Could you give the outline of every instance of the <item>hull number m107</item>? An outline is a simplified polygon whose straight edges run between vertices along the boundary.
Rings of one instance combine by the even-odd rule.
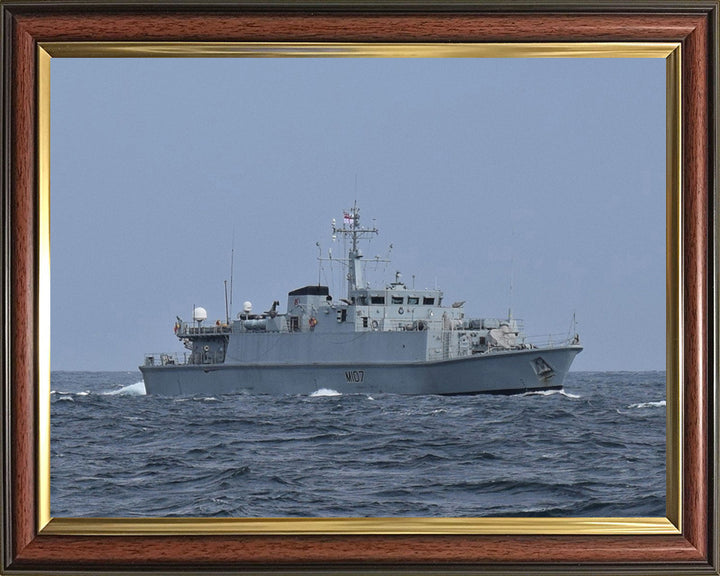
[[[364,381],[364,370],[350,370],[345,372],[346,382],[351,383],[359,383]]]

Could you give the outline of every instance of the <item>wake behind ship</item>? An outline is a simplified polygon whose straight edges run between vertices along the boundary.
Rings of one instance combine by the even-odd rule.
[[[175,324],[176,335],[188,351],[181,360],[176,353],[147,354],[141,369],[147,393],[167,396],[245,393],[264,394],[309,394],[323,388],[345,393],[440,394],[516,393],[561,388],[574,357],[582,350],[576,332],[560,344],[540,346],[527,342],[515,318],[465,318],[464,301],[443,306],[443,291],[408,288],[396,274],[395,281],[382,288],[370,288],[364,281],[359,242],[379,233],[376,228],[361,227],[359,209],[355,206],[343,216],[342,225],[332,224],[333,233],[349,240],[346,297],[335,300],[325,285],[308,285],[289,292],[286,313],[279,313],[277,300],[268,311],[255,315],[248,301],[235,319],[204,326],[207,315],[203,308],[195,308],[192,323],[180,320]]]

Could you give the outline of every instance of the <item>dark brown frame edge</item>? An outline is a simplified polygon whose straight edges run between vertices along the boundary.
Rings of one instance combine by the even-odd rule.
[[[715,286],[717,271],[715,201],[717,190],[716,104],[718,52],[718,0],[633,2],[554,2],[518,3],[336,1],[321,3],[219,1],[122,2],[90,0],[0,0],[2,66],[0,79],[2,150],[2,311],[2,481],[3,487],[2,566],[4,573],[131,571],[258,572],[394,572],[610,573],[619,574],[652,573],[718,574],[717,437]],[[657,41],[682,43],[683,276],[681,289],[685,304],[683,334],[684,359],[683,530],[682,535],[602,536],[506,536],[500,535],[368,536],[50,536],[37,533],[36,484],[37,285],[37,48],[40,41],[221,41],[488,42]]]

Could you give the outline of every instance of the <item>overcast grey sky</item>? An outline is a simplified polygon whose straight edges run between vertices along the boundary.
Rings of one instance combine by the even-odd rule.
[[[386,255],[392,242],[392,263],[369,274],[374,283],[390,282],[398,269],[408,284],[444,289],[446,302],[465,299],[467,316],[504,316],[510,305],[530,336],[567,332],[575,313],[584,350],[576,359],[573,370],[664,370],[665,363],[665,63],[663,59],[59,59],[52,59],[51,202],[52,369],[57,370],[136,370],[146,352],[182,351],[172,332],[176,314],[189,321],[193,304],[205,306],[211,321],[225,316],[223,281],[229,278],[231,249],[234,243],[234,309],[239,311],[244,300],[265,311],[276,298],[284,311],[287,291],[318,281],[317,243],[339,255],[342,245],[331,243],[329,223],[357,200],[364,223],[378,226],[381,235],[364,250],[367,257]],[[336,297],[344,296],[344,284],[327,264],[320,277]]]

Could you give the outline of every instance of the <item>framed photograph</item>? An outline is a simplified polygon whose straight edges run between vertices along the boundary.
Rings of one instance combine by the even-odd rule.
[[[2,2],[3,234],[3,569],[16,573],[60,570],[193,572],[344,571],[600,572],[640,571],[718,573],[717,490],[716,269],[717,2],[669,2],[658,7],[549,3],[528,7],[505,3],[259,3],[7,2]],[[335,215],[331,231],[339,235],[358,214],[348,200],[359,200],[368,233],[383,229],[382,247],[403,237],[412,268],[434,253],[415,228],[437,214],[402,207],[412,199],[433,198],[429,189],[415,197],[406,190],[450,186],[459,204],[438,222],[457,246],[467,236],[504,264],[502,280],[482,286],[504,307],[522,301],[522,284],[557,273],[554,263],[533,255],[534,225],[553,227],[560,206],[574,199],[544,187],[545,203],[523,189],[538,183],[525,172],[555,171],[593,191],[584,197],[585,221],[567,209],[565,218],[597,227],[614,240],[601,249],[568,224],[567,265],[579,277],[586,264],[581,247],[603,267],[609,260],[602,250],[629,252],[606,275],[631,278],[634,309],[623,308],[620,283],[568,277],[569,282],[622,318],[597,332],[620,331],[607,363],[624,355],[661,368],[667,402],[639,401],[631,407],[665,407],[665,499],[658,504],[650,488],[635,507],[597,507],[572,500],[547,515],[548,505],[488,508],[487,501],[414,499],[412,506],[366,508],[292,500],[292,487],[279,507],[234,507],[210,497],[193,506],[134,510],[82,507],[82,499],[50,502],[51,488],[77,494],[78,475],[51,484],[51,405],[85,400],[50,385],[50,367],[66,369],[64,358],[97,357],[105,345],[124,353],[106,332],[137,332],[150,356],[136,358],[146,368],[175,363],[175,356],[154,353],[175,338],[152,326],[190,293],[152,298],[129,319],[107,304],[120,298],[101,283],[121,284],[133,274],[155,274],[174,287],[187,285],[207,299],[223,264],[231,269],[224,287],[225,307],[216,304],[204,329],[198,301],[187,302],[191,325],[178,316],[174,331],[222,331],[241,306],[231,301],[247,299],[237,317],[247,331],[275,316],[266,295],[233,291],[233,276],[244,274],[244,290],[259,276],[273,274],[272,282],[301,300],[327,283],[338,299],[356,276],[334,268],[342,247],[328,251],[318,225]],[[521,98],[493,92],[491,62],[505,63],[517,92],[532,90],[549,112],[538,127],[538,113],[514,125],[506,142],[495,131],[488,141],[477,140],[475,95],[457,89],[469,75],[488,78],[482,93],[495,113],[481,116],[486,124],[523,109]],[[329,132],[336,126],[393,142],[398,158],[378,148],[378,157],[353,154],[366,168],[353,168],[326,145],[313,149],[313,130]],[[610,118],[613,93],[596,63],[638,82],[642,62],[654,64],[651,92],[636,91],[632,117]],[[433,181],[441,171],[464,173],[481,152],[517,176],[495,183],[491,171],[470,171],[474,180],[511,189],[479,199],[460,177]],[[319,263],[308,278],[306,264],[262,267],[286,242],[311,243],[307,256]],[[95,266],[85,250],[92,225],[111,238],[136,233],[125,253],[113,252],[112,242],[101,248]],[[458,287],[480,283],[469,271],[452,276],[468,258],[446,254],[439,273],[450,274],[451,298],[465,296]],[[602,155],[602,146],[614,146],[629,121],[645,134],[624,157]],[[258,179],[258,166],[275,158],[295,158],[285,178]],[[591,136],[595,145],[576,156],[579,139],[564,149],[563,119]],[[568,66],[565,75],[585,75],[582,94],[533,64]],[[264,252],[253,244],[267,227],[289,232]],[[281,205],[265,215],[257,203],[291,181],[298,189],[271,199]],[[149,242],[154,230],[185,256],[186,263],[158,254],[164,245]],[[50,204],[52,190],[77,188],[76,203]],[[72,323],[88,336],[87,345],[55,336]],[[174,65],[182,82],[162,92],[164,66]],[[184,481],[180,459],[175,474],[165,467],[155,486]],[[393,106],[375,107],[371,93],[384,90],[399,99]],[[226,204],[239,218],[220,222],[222,210],[204,211],[205,203]],[[396,287],[415,289],[416,278],[393,270]],[[74,449],[83,451],[82,427],[91,433],[99,421],[88,420],[77,429]],[[212,181],[202,175],[219,162],[234,169]],[[53,105],[68,111],[73,100],[79,112],[57,123]],[[94,332],[85,319],[102,318],[106,309],[107,330]],[[237,106],[259,111],[233,122],[230,110]],[[604,161],[603,183],[582,181]],[[523,277],[513,262],[531,262],[536,276]],[[335,139],[351,149],[357,142],[339,127]],[[603,123],[608,140],[601,141],[586,121]],[[346,385],[363,383],[365,372],[349,370]],[[53,329],[51,347],[50,258],[53,262]],[[518,152],[519,161],[492,154],[503,147]],[[346,93],[325,80],[344,73]],[[61,233],[51,253],[50,219]],[[109,450],[78,464],[114,459]],[[637,182],[632,166],[654,167]],[[558,139],[543,150],[547,125]],[[320,383],[312,397],[337,394]],[[185,135],[197,148],[173,148]],[[241,182],[243,203],[228,200]],[[99,125],[114,138],[94,140]],[[182,231],[182,245],[168,241],[174,230]],[[558,301],[575,306],[568,294],[558,289]],[[569,346],[581,345],[574,323]],[[393,185],[393,192],[369,192],[369,188]],[[67,282],[94,273],[96,282]],[[638,194],[618,191],[622,179]],[[62,163],[71,154],[88,161]],[[633,230],[645,217],[653,225]],[[339,169],[323,169],[322,157]],[[123,96],[136,103],[124,111]],[[236,405],[211,409],[238,412]],[[386,193],[401,201],[384,204]],[[133,432],[133,414],[123,415]],[[243,78],[218,85],[220,78]]]

